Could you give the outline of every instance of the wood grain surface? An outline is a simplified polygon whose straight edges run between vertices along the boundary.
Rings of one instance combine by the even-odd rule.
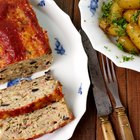
[[[119,85],[120,97],[123,104],[126,108],[127,113],[132,129],[135,139],[136,140],[140,140],[140,73],[134,71],[116,67],[117,78],[119,83]],[[104,140],[103,137],[100,123],[97,117],[96,110],[91,88],[90,87],[89,91],[87,103],[87,110],[86,112],[79,123],[71,139],[69,140]],[[79,0],[55,0],[58,5],[70,16],[72,21],[77,29],[78,31],[80,28],[80,15],[78,7]],[[116,116],[114,112],[110,117],[113,124],[113,127],[115,134],[117,140],[122,140],[121,137]]]

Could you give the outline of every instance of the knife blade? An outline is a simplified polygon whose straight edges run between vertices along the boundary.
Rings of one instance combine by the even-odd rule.
[[[90,76],[93,87],[93,93],[95,100],[96,107],[97,109],[97,113],[99,117],[102,116],[106,116],[112,113],[112,107],[109,97],[108,97],[106,88],[104,80],[101,72],[99,63],[96,51],[93,48],[88,38],[84,32],[82,31],[80,31],[80,32],[82,36],[82,40],[84,47],[86,53],[88,57],[88,63]]]
[[[97,53],[93,48],[87,36],[82,29],[81,31],[80,29],[80,33],[82,37],[82,40],[85,51],[88,57],[88,62],[89,72],[91,80],[91,81],[93,88],[93,94],[95,102],[95,103],[97,110],[97,114],[99,117],[101,121],[101,124],[104,137],[105,140],[115,140],[115,138],[111,124],[108,118],[108,114],[109,116],[112,112],[112,106],[109,97],[108,97],[106,88],[105,84],[100,67],[97,55]]]

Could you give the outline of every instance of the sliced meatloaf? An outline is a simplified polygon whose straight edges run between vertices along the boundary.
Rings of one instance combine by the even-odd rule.
[[[34,11],[28,1],[29,0],[0,0],[0,54],[0,84],[1,84],[7,81],[20,77],[26,77],[31,76],[34,72],[38,72],[39,71],[44,70],[50,66],[52,59],[52,52],[50,46],[48,37],[47,32],[42,29],[39,24]]]
[[[38,78],[31,81],[22,81],[18,84],[16,85],[3,90],[0,90],[0,118],[3,119],[11,116],[15,116],[33,111],[37,109],[39,109],[51,103],[55,102],[59,100],[63,97],[62,91],[62,87],[59,81],[53,79],[50,75],[46,75]]]
[[[34,111],[34,112],[18,116],[13,118],[11,117],[4,120],[2,118],[0,121],[0,140],[30,140],[34,138],[38,138],[38,137],[43,135],[44,134],[50,133],[59,128],[67,124],[74,119],[74,117],[72,113],[70,112],[65,103],[64,99],[61,99],[61,100],[50,105],[39,110]]]

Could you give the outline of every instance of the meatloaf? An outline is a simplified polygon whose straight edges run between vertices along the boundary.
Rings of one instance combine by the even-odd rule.
[[[0,119],[4,119],[8,117],[17,116],[22,114],[31,112],[35,110],[43,108],[43,107],[52,103],[58,101],[63,98],[62,89],[62,87],[59,81],[55,80],[48,72],[47,75],[34,79],[30,81],[22,81],[18,84],[16,85],[3,90],[0,90]]]
[[[18,77],[27,77],[31,75],[35,72],[36,72],[47,69],[50,65],[52,60],[52,52],[49,43],[47,32],[42,29],[39,24],[36,15],[28,1],[29,0],[0,0],[0,84],[12,79],[14,79]]]
[[[74,119],[74,117],[67,107],[64,98],[59,101],[45,107],[41,109],[34,111],[34,112],[18,116],[13,118],[11,117],[4,120],[2,119],[0,119],[0,140],[34,140],[32,139],[37,138],[40,136],[44,134],[50,133],[59,128],[67,124]]]

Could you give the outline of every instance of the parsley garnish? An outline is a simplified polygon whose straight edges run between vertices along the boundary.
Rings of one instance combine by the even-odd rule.
[[[106,46],[103,47],[106,49],[108,49],[108,47]]]
[[[110,13],[110,9],[112,5],[112,1],[111,1],[107,3],[103,2],[102,9],[103,14],[102,15],[103,18],[107,18],[108,17]]]
[[[130,61],[134,60],[133,54],[132,56],[122,56],[123,60],[123,62],[126,62],[132,60]]]
[[[114,19],[112,22],[113,24],[117,26],[121,26],[122,28],[126,28],[127,22],[124,18],[120,18],[118,19]]]
[[[121,50],[124,51],[126,51],[121,43],[117,43],[117,47]],[[130,52],[129,50],[129,54],[136,55],[137,55],[137,52],[135,50],[131,50]]]
[[[120,63],[125,62],[131,61],[134,60],[134,56],[132,55],[130,56],[122,56],[121,58],[117,56],[116,55],[116,59],[119,59],[120,61],[119,60]],[[122,60],[120,60],[120,59],[121,59]]]
[[[132,20],[135,22],[139,21],[138,20],[138,16],[140,15],[140,10],[139,10],[132,16]]]
[[[134,55],[138,55],[136,51],[135,50],[131,50],[129,53]]]
[[[119,27],[117,31],[116,31],[118,34],[118,36],[122,36],[126,35],[125,29],[124,29],[120,27]]]
[[[118,18],[120,19],[116,19],[111,22],[114,24],[117,28],[118,26],[118,30],[115,31],[118,33],[118,36],[122,36],[126,34],[125,30],[126,32],[127,21],[123,18]]]
[[[111,50],[106,46],[104,46],[105,49],[110,52]]]
[[[119,43],[117,43],[117,47],[121,50],[124,51],[123,45]]]

